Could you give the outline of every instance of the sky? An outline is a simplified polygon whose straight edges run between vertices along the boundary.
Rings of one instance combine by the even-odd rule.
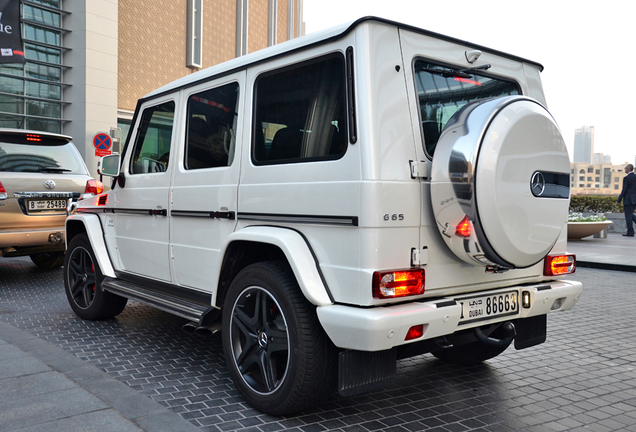
[[[558,124],[572,160],[575,129],[585,126],[594,126],[595,132],[594,153],[611,154],[613,164],[634,163],[636,155],[636,109],[631,106],[636,104],[636,4],[631,0],[580,1],[558,0],[507,1],[495,0],[470,1],[464,0],[383,0],[303,0],[303,14],[306,34],[369,15],[377,16],[401,22],[519,56],[541,63],[544,67],[541,77],[548,107]]]

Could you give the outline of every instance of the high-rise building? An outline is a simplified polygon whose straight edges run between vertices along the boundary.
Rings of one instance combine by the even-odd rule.
[[[594,153],[593,158],[593,164],[596,165],[596,164],[611,163],[611,155],[606,155],[603,153]]]
[[[581,128],[575,130],[574,145],[574,149],[573,162],[584,162],[590,164],[593,162],[594,146],[594,126],[582,126]]]

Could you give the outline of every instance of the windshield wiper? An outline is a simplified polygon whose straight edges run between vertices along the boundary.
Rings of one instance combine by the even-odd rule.
[[[42,167],[37,170],[40,172],[71,172],[72,170],[59,167]]]
[[[466,74],[461,71],[449,69],[427,68],[422,68],[421,71],[423,71],[442,76],[442,77],[449,78],[457,77],[462,78],[472,78],[472,75]]]
[[[474,78],[469,72],[480,70],[487,70],[492,66],[489,64],[482,65],[466,69],[460,70],[433,68],[423,68],[419,70],[424,71],[434,74],[442,76],[446,78],[452,78],[456,77],[461,78]]]
[[[490,68],[491,66],[491,64],[485,64],[483,65],[477,66],[470,68],[461,70],[460,72],[462,73],[466,73],[475,71],[480,70],[486,70]]]

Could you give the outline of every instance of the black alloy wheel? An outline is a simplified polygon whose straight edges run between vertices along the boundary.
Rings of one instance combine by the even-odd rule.
[[[67,275],[69,283],[69,289],[75,304],[82,309],[87,309],[92,305],[95,298],[96,286],[96,278],[95,267],[90,253],[84,247],[76,247],[71,253],[68,260],[68,266]]]
[[[257,393],[262,394],[271,394],[281,385],[287,372],[289,361],[289,337],[286,323],[279,304],[268,292],[259,287],[254,286],[247,288],[240,294],[235,303],[232,311],[231,340],[233,357],[245,383]]]
[[[305,298],[287,262],[270,261],[252,264],[241,271],[230,285],[223,305],[223,347],[227,366],[235,386],[249,404],[262,412],[273,415],[281,415],[293,413],[320,402],[332,391],[336,390],[337,376],[337,362],[336,349],[321,327],[316,314],[316,307]]]
[[[126,305],[127,299],[108,292],[104,292],[101,286],[103,276],[89,240],[86,234],[79,234],[73,238],[69,244],[64,263],[64,282],[67,298],[72,309],[80,318],[91,320],[111,318],[122,312]]]

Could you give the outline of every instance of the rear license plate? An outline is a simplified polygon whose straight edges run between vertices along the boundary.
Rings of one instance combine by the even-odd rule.
[[[487,320],[498,317],[517,314],[519,312],[518,291],[510,291],[484,296],[480,296],[457,299],[462,308],[459,324],[465,324],[477,321]]]
[[[64,210],[67,208],[68,200],[32,200],[28,202],[28,208],[29,212],[51,211],[60,210]]]

